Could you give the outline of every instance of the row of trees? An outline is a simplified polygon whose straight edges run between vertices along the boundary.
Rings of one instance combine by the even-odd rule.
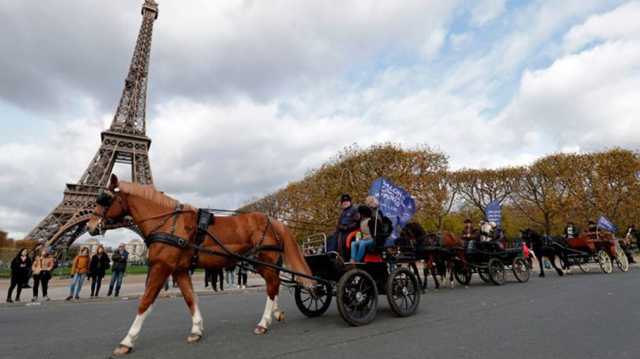
[[[566,222],[584,223],[601,215],[606,216],[621,226],[633,223],[640,218],[640,210],[637,205],[640,199],[640,156],[637,152],[616,148],[605,152],[578,154],[554,154],[540,159],[528,166],[496,169],[468,169],[449,171],[447,155],[427,147],[405,149],[393,144],[383,144],[364,149],[353,146],[345,149],[327,163],[307,174],[302,180],[291,183],[282,189],[244,206],[241,210],[257,210],[287,221],[300,239],[314,232],[327,232],[332,230],[340,211],[337,201],[341,193],[350,193],[358,203],[363,201],[370,185],[377,177],[384,176],[406,189],[415,197],[418,209],[414,219],[433,231],[461,231],[463,218],[471,218],[475,221],[483,220],[485,207],[494,200],[503,204],[503,226],[508,235],[516,235],[519,229],[531,227],[546,233],[559,233]]]

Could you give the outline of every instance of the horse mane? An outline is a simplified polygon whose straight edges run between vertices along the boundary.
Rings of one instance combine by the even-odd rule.
[[[120,181],[118,188],[124,193],[136,196],[153,202],[163,207],[170,208],[175,208],[178,203],[178,201],[174,199],[155,189],[154,185],[143,185],[135,183]]]
[[[403,229],[404,230],[405,229],[411,233],[416,239],[419,239],[423,237],[427,234],[423,227],[418,223],[416,222],[409,222],[411,223],[407,223]]]

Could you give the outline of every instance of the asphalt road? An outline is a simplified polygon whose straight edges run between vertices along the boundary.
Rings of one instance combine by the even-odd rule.
[[[191,322],[181,298],[160,299],[146,323],[131,358],[385,358],[545,358],[617,358],[640,358],[640,269],[632,268],[631,272],[605,275],[599,273],[577,274],[560,277],[553,275],[543,279],[535,277],[527,284],[511,282],[501,288],[474,282],[470,286],[429,292],[423,296],[419,312],[410,318],[394,318],[384,297],[380,297],[380,306],[376,320],[366,327],[349,328],[338,315],[335,305],[322,317],[311,319],[304,317],[295,306],[292,295],[284,291],[281,296],[281,306],[287,313],[287,322],[274,324],[266,336],[253,336],[252,330],[264,307],[264,293],[258,291],[201,297],[201,307],[205,321],[205,336],[202,342],[192,345],[185,343]],[[133,319],[136,301],[81,303],[51,302],[38,306],[0,308],[0,358],[108,358],[111,351],[124,335]]]

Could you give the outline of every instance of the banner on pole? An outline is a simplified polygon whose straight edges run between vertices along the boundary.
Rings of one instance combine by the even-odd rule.
[[[379,201],[379,208],[385,216],[389,218],[393,224],[394,229],[391,235],[391,240],[398,238],[401,230],[410,220],[416,210],[415,201],[409,193],[386,178],[380,177],[373,182],[369,190],[369,195],[373,196]]]

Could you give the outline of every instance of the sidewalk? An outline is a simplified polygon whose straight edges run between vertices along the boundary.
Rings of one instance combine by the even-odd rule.
[[[119,299],[124,300],[135,299],[144,293],[146,274],[125,275],[120,292]],[[63,279],[59,277],[53,277],[49,283],[48,294],[51,301],[63,301],[69,294],[69,287],[72,279]],[[31,302],[33,288],[23,288],[21,295],[21,303],[7,304],[6,301],[7,292],[10,285],[10,279],[0,279],[0,306],[20,305],[24,305]],[[100,297],[96,299],[89,299],[91,283],[89,279],[85,279],[80,295],[81,301],[98,300],[103,300],[107,299],[116,300],[119,298],[107,297],[110,280],[110,276],[104,276],[100,292]],[[209,285],[208,289],[204,287],[204,273],[201,272],[193,274],[192,279],[194,289],[199,295],[206,294],[243,291],[235,286],[231,288],[227,288],[226,283],[223,291],[214,292]],[[247,288],[260,288],[264,287],[264,280],[257,275],[250,273],[248,277],[247,284]],[[181,296],[179,288],[172,288],[170,280],[170,287],[168,291],[162,290],[159,296]],[[39,299],[42,300],[42,288],[39,288]],[[15,289],[12,297],[15,299]]]

